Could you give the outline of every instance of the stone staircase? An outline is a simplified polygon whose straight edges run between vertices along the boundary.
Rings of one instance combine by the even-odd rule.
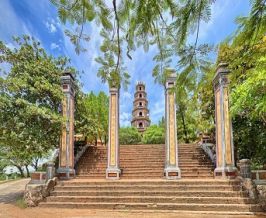
[[[144,210],[183,211],[196,211],[199,213],[212,213],[235,214],[250,214],[253,212],[261,211],[260,207],[251,199],[249,199],[246,192],[241,191],[239,181],[235,180],[228,181],[224,180],[205,179],[203,180],[198,179],[164,180],[160,179],[144,180],[122,180],[114,181],[99,179],[75,179],[68,181],[61,181],[55,188],[55,189],[47,199],[47,201],[40,204],[41,207],[74,208],[121,210]]]
[[[120,148],[120,166],[122,173],[120,180],[105,180],[105,174],[107,158],[105,147],[89,147],[80,160],[77,167],[78,178],[67,181],[60,181],[46,201],[40,204],[41,207],[72,208],[100,209],[109,210],[160,211],[171,211],[195,213],[236,214],[251,214],[262,210],[253,200],[248,197],[248,193],[241,190],[240,180],[214,180],[212,174],[213,166],[199,146],[192,144],[183,144],[179,146],[179,163],[181,170],[182,179],[178,180],[165,180],[163,175],[164,163],[164,145],[122,145]]]
[[[122,171],[121,179],[128,179],[135,178],[133,179],[158,178],[162,178],[164,177],[165,145],[120,145],[120,168]],[[179,163],[182,178],[213,178],[213,166],[210,160],[206,156],[202,149],[197,144],[179,144]],[[99,147],[89,147],[80,160],[77,167],[77,174],[79,178],[105,178],[105,171],[107,167],[107,148],[103,146]]]

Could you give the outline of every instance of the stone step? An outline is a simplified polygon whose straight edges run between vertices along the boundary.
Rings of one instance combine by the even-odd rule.
[[[47,201],[50,202],[81,202],[85,203],[94,202],[107,202],[112,203],[110,202],[116,203],[114,202],[132,203],[130,202],[139,203],[190,203],[211,204],[215,201],[215,204],[253,204],[256,202],[253,200],[248,198],[232,197],[176,197],[154,196],[100,196],[50,196],[52,197],[48,197]]]
[[[146,168],[144,167],[155,168],[164,168],[165,164],[164,162],[149,162],[145,163],[137,162],[128,162],[124,163],[120,163],[119,166],[121,168],[125,168],[123,169],[130,168],[134,168],[138,167]],[[203,167],[210,169],[214,169],[213,168],[212,164],[210,167],[210,164],[206,166],[206,165],[199,163],[178,163],[179,167],[187,168],[191,168],[196,169]],[[101,164],[103,165],[97,165],[89,166],[83,165],[84,168],[86,168],[90,169],[95,167],[98,168],[103,168],[107,166],[106,164]],[[190,166],[187,165],[190,164]]]
[[[93,190],[105,191],[112,190],[138,190],[149,191],[147,190],[154,191],[152,190],[169,191],[187,191],[185,190],[194,191],[203,191],[201,190],[208,191],[212,191],[210,190],[217,191],[239,191],[241,187],[237,186],[220,185],[218,186],[198,185],[174,185],[170,186],[170,185],[166,186],[150,185],[139,185],[141,186],[134,185],[136,186],[120,185],[112,186],[106,185],[108,186],[101,185],[97,186],[93,185],[87,185],[83,186],[79,185],[81,186],[56,186],[55,189],[57,191],[69,190],[73,191],[84,190],[88,190],[86,191]]]
[[[142,164],[136,165],[138,164],[130,165],[121,165],[120,163],[120,168],[123,169],[137,169],[141,168],[150,169],[156,169],[156,168],[160,169],[164,169],[164,164],[153,165],[149,164],[150,165]],[[187,166],[189,165],[184,165],[180,164],[179,166],[180,168],[185,170],[189,169],[194,170],[205,170],[203,169],[209,170],[213,170],[213,166],[197,165],[193,165]],[[107,167],[107,165],[105,164],[101,165],[99,165],[89,166],[83,165],[82,168],[83,170],[102,169],[106,169]]]
[[[105,202],[107,203],[99,202],[82,203],[64,202],[47,202],[45,203],[41,203],[40,206],[43,207],[69,208],[88,209],[104,209],[117,210],[115,209],[122,210],[135,210],[133,209],[142,210],[181,210],[204,211],[235,211],[235,212],[239,211],[243,212],[256,211],[262,211],[258,205],[250,204],[204,204],[170,203],[129,203],[119,202],[111,203]]]
[[[59,185],[65,186],[63,185],[78,185],[76,186],[83,185],[108,185],[112,186],[119,185],[126,185],[130,186],[135,185],[157,185],[161,186],[174,185],[215,185],[213,186],[220,185],[236,185],[240,186],[240,181],[236,179],[229,180],[217,179],[207,179],[209,180],[203,179],[198,179],[197,181],[193,180],[186,179],[178,180],[132,180],[128,181],[120,180],[100,180],[94,181],[90,180],[86,181],[77,179],[73,179],[71,180],[61,181],[60,180]]]
[[[239,191],[185,191],[178,191],[180,190],[172,191],[167,191],[159,190],[155,191],[149,190],[145,191],[141,190],[117,190],[101,191],[89,190],[91,191],[85,190],[79,191],[75,190],[59,191],[56,190],[51,193],[51,196],[142,196],[156,196],[163,197],[161,196],[176,197],[248,197],[247,193]]]

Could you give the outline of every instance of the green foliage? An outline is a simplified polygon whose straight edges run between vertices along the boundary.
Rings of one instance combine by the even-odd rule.
[[[252,160],[252,162],[261,165],[265,163],[266,163],[266,150],[265,143],[266,139],[265,126],[262,122],[257,120],[258,121],[251,120],[247,118],[236,115],[233,120],[234,136],[234,144],[236,148],[237,152],[237,159],[241,159],[248,158]]]
[[[232,39],[227,40],[220,45],[218,59],[219,62],[223,61],[229,63],[229,67],[231,71],[231,111],[233,118],[233,130],[234,141],[238,154],[238,158],[250,158],[255,164],[263,164],[266,160],[266,148],[265,144],[266,140],[265,134],[266,116],[266,99],[265,95],[266,91],[266,73],[265,69],[266,65],[266,60],[265,56],[266,50],[266,40],[265,36],[266,26],[265,0],[253,0],[251,11],[248,17],[241,17],[236,20],[239,24],[239,29]]]
[[[266,90],[266,57],[261,57],[257,62],[255,67],[249,70],[247,77],[245,80],[234,88],[231,96],[233,103],[231,109],[233,115],[242,114],[245,116],[249,116],[250,119],[258,120],[262,120],[266,125],[266,94],[265,96]]]
[[[60,83],[60,77],[64,71],[74,72],[74,69],[68,67],[68,60],[64,58],[55,58],[48,56],[44,50],[36,40],[27,36],[23,36],[23,38],[14,38],[14,42],[17,45],[15,49],[9,49],[4,42],[0,42],[0,63],[10,65],[10,70],[5,78],[0,78],[0,144],[1,148],[0,155],[0,159],[6,161],[11,165],[17,166],[22,173],[22,166],[28,166],[34,159],[43,157],[49,150],[59,145],[59,138],[63,117],[60,115],[59,108],[63,95]]]
[[[148,127],[144,133],[143,136],[142,142],[145,144],[164,144],[165,142],[165,129],[156,125],[152,125]]]
[[[92,92],[88,94],[78,93],[77,98],[76,108],[75,115],[75,131],[84,135],[89,142],[93,143],[97,143],[97,139],[99,139],[105,143],[107,142],[108,132],[108,111],[109,107],[108,96],[104,92],[100,92],[97,96]]]
[[[50,0],[57,8],[60,20],[64,23],[68,21],[73,25],[78,26],[75,34],[68,30],[66,33],[76,47],[78,52],[84,50],[80,48],[83,37],[86,39],[90,38],[84,34],[83,27],[85,24],[94,22],[102,28],[103,43],[101,45],[101,49],[103,56],[97,60],[102,66],[97,75],[102,78],[103,82],[108,81],[109,85],[113,85],[120,86],[120,83],[126,82],[128,78],[124,74],[122,58],[126,56],[131,60],[130,52],[138,47],[142,46],[146,52],[151,44],[156,44],[159,50],[159,54],[155,58],[159,62],[154,71],[155,77],[161,77],[164,67],[168,66],[169,62],[169,56],[174,55],[178,55],[187,51],[185,56],[184,54],[181,59],[187,57],[189,63],[196,57],[195,53],[200,53],[203,49],[197,45],[200,22],[209,22],[211,15],[211,4],[215,1],[205,0],[194,1],[150,0],[127,0],[119,1],[113,0],[111,4],[106,4],[105,0],[88,1],[80,0],[72,1]],[[188,35],[196,33],[195,44],[186,46]],[[170,37],[163,37],[165,33]],[[106,32],[108,37],[104,36]],[[114,64],[116,66],[114,71]]]
[[[111,32],[102,30],[101,35],[104,38],[103,43],[101,46],[101,50],[104,56],[98,57],[94,60],[97,62],[101,65],[99,69],[97,74],[102,80],[103,83],[108,82],[109,86],[110,87],[114,87],[118,88],[122,85],[126,88],[129,83],[129,81],[130,75],[124,70],[126,70],[124,66],[123,65],[122,57],[120,49],[111,37]],[[116,61],[117,58],[117,63]]]
[[[120,144],[140,144],[142,137],[141,139],[141,135],[138,131],[137,128],[133,127],[124,127],[119,129],[119,140]]]

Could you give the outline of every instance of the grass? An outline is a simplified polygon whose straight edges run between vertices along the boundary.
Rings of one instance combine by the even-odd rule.
[[[16,206],[22,209],[28,208],[27,207],[27,205],[23,198],[24,197],[20,197],[16,200],[15,204]]]
[[[14,178],[7,180],[3,179],[2,181],[0,178],[0,184],[1,184],[14,181],[22,179],[21,177],[17,177],[15,180]]]

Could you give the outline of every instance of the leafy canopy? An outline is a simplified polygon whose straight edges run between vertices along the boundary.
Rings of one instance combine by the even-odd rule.
[[[47,55],[45,51],[35,39],[28,36],[24,36],[21,38],[18,37],[13,39],[16,46],[13,50],[9,48],[0,40],[0,63],[2,66],[6,65],[10,66],[10,70],[2,72],[7,75],[0,78],[0,132],[1,160],[8,161],[10,165],[16,165],[18,166],[29,165],[33,159],[40,158],[44,155],[51,149],[58,146],[61,127],[64,119],[60,114],[60,105],[63,95],[60,83],[60,76],[66,71],[75,73],[74,69],[68,66],[68,60],[65,58],[55,58]]]

